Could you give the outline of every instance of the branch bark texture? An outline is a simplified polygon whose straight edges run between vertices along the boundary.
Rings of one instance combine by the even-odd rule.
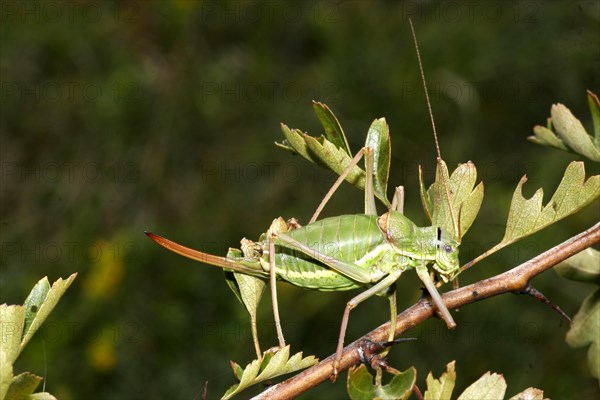
[[[446,293],[442,297],[448,309],[458,309],[466,305],[494,296],[524,289],[532,278],[549,269],[560,262],[600,241],[600,222],[592,227],[528,261],[504,273]],[[280,383],[269,388],[253,399],[288,399],[293,398],[329,379],[331,374],[334,354],[313,367]],[[395,337],[435,315],[435,308],[428,299],[424,298],[398,315]],[[386,341],[390,327],[389,321],[345,347],[339,368],[340,372],[360,363],[360,356],[357,350],[361,344],[366,339],[377,342]]]

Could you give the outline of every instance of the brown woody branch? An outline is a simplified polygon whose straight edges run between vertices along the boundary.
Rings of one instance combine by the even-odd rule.
[[[444,294],[442,298],[449,309],[458,309],[468,304],[501,294],[508,293],[525,289],[531,279],[560,262],[600,241],[600,222],[592,227],[528,261],[508,271],[498,275]],[[330,378],[334,354],[313,367],[280,383],[269,388],[253,399],[285,399],[294,398]],[[435,309],[428,299],[424,298],[398,315],[395,337],[435,315]],[[344,348],[340,365],[338,369],[340,372],[360,363],[360,357],[357,349],[365,339],[377,342],[386,341],[390,327],[389,321]]]

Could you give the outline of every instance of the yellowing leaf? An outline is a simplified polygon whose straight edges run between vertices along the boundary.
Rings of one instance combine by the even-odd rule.
[[[46,276],[35,285],[26,299],[24,304],[25,310],[25,324],[23,330],[23,335],[27,332],[37,313],[39,309],[45,300],[47,296],[50,286],[50,285]]]
[[[12,365],[18,356],[20,351],[20,346],[25,320],[25,306],[2,304],[0,307],[0,352],[2,352],[4,362]]]
[[[39,383],[44,379],[40,377],[35,375],[28,372],[25,372],[13,377],[8,390],[4,399],[7,400],[16,400],[27,399],[34,391],[38,387]]]
[[[252,318],[256,318],[256,314],[257,308],[266,286],[265,280],[252,276],[239,273],[233,273],[239,288],[242,300],[246,308],[252,317]]]
[[[471,400],[475,399],[482,400],[494,400],[503,399],[507,385],[502,375],[494,373],[487,372],[483,376],[470,386],[459,396],[457,400]]]
[[[542,208],[543,189],[539,188],[531,199],[525,199],[522,194],[522,187],[526,180],[526,176],[521,179],[514,193],[509,213],[505,235],[501,242],[502,245],[507,245],[534,233],[563,218],[576,212],[600,196],[600,175],[592,176],[585,182],[585,168],[583,162],[572,162],[568,166],[562,179],[555,193],[546,206]]]
[[[455,365],[455,361],[449,362],[446,367],[446,372],[443,373],[439,380],[433,378],[431,371],[428,375],[426,381],[427,385],[427,389],[424,395],[424,400],[450,400],[455,384],[456,378]]]
[[[21,352],[28,342],[56,305],[64,293],[71,284],[77,275],[76,273],[75,273],[65,280],[61,278],[54,282],[47,294],[46,298],[43,303],[39,308],[28,330],[25,334],[20,345],[19,352]]]
[[[524,391],[510,398],[509,400],[547,400],[549,399],[544,399],[544,393],[542,390],[530,387],[531,388],[528,388]]]
[[[290,358],[290,346],[288,345],[274,354],[266,354],[263,359],[253,361],[244,368],[243,372],[240,372],[240,366],[232,362],[236,378],[240,381],[238,384],[234,385],[223,395],[222,400],[229,399],[238,393],[250,386],[278,376],[294,372],[311,366],[317,363],[318,359],[313,356],[302,357],[302,352],[297,353]]]
[[[29,400],[57,400],[56,397],[55,397],[49,393],[45,392],[37,392],[39,393],[34,393],[30,395],[29,396]]]
[[[461,271],[466,270],[478,262],[508,245],[534,233],[578,211],[593,201],[600,197],[600,175],[592,176],[585,181],[585,170],[583,162],[572,162],[567,167],[564,175],[556,191],[546,206],[542,207],[543,189],[539,188],[530,199],[525,199],[522,194],[522,187],[526,180],[526,175],[521,179],[516,188],[511,202],[506,229],[503,239],[496,245],[462,267]]]
[[[0,347],[0,399],[4,399],[9,387],[13,377],[13,368],[12,363],[9,359],[9,355]],[[18,343],[16,347],[18,350]]]
[[[445,163],[442,159],[436,170],[436,181],[426,193],[422,182],[421,197],[426,213],[431,213],[431,219],[432,225],[440,227],[443,233],[449,233],[459,242],[472,224],[479,211],[484,195],[484,187],[482,182],[475,187],[477,177],[476,166],[471,162],[460,164],[448,178],[448,171]]]

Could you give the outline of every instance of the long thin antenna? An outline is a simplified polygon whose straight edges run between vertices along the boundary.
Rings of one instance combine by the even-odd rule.
[[[439,159],[442,159],[438,141],[438,137],[433,115],[432,108],[428,93],[428,90],[425,77],[421,59],[415,31],[413,26],[412,19],[409,18],[409,22],[415,46],[421,76],[424,88],[430,119],[432,125],[437,153]]]
[[[427,85],[422,63],[418,44],[412,20],[409,17],[409,22],[413,38],[423,85],[430,118],[432,126],[437,154],[437,162],[441,167],[443,159],[442,159],[439,145],[437,132],[433,115],[431,103],[429,98]],[[446,177],[442,177],[443,186],[446,193],[446,197],[456,239],[460,241],[460,230],[459,223],[455,215],[450,195],[450,191]]]

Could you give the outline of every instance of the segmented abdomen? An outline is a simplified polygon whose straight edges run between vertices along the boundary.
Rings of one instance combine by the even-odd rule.
[[[377,216],[359,215],[346,215],[326,218],[287,233],[287,235],[316,251],[343,261],[354,262],[359,259],[384,241],[384,237],[377,224]],[[282,279],[296,286],[324,291],[335,290],[348,290],[362,286],[361,285],[305,254],[284,245],[276,245],[276,261],[277,275]]]

